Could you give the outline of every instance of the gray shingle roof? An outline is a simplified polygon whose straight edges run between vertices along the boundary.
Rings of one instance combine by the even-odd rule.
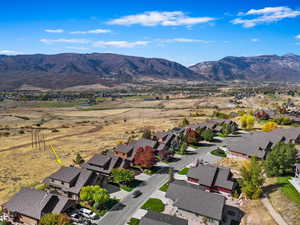
[[[204,185],[210,187],[213,185],[214,179],[217,172],[217,167],[205,165],[203,165],[202,164],[195,168],[190,168],[189,172],[188,172],[187,176],[191,178],[199,179],[199,184]]]
[[[114,168],[124,168],[125,161],[126,160],[116,156],[111,152],[108,152],[107,155],[99,154],[98,154],[94,156],[88,161],[82,165],[82,167],[92,171],[99,172],[109,175]]]
[[[150,147],[154,149],[157,148],[159,143],[156,141],[151,140],[143,138],[142,138],[127,144],[123,144],[118,146],[114,151],[121,152],[128,154],[131,150],[132,152],[132,153],[128,158],[128,160],[133,160],[133,159],[138,148],[143,147],[143,148],[148,147]]]
[[[117,147],[115,150],[116,152],[120,152],[128,154],[132,149],[133,151],[133,146],[129,144],[130,145],[126,144],[122,144],[118,146]]]
[[[152,211],[148,211],[146,215],[141,219],[140,224],[141,225],[188,225],[188,221],[177,217],[164,214],[157,212]]]
[[[11,212],[16,212],[23,215],[39,220],[43,214],[52,212],[55,213],[62,213],[66,208],[72,201],[62,196],[59,196],[30,188],[22,188],[20,192],[16,193],[10,200],[10,201],[4,204],[4,208]]]
[[[246,154],[250,156],[256,156],[260,158],[264,158],[267,152],[265,151],[266,147],[284,140],[287,142],[291,141],[295,141],[299,137],[300,133],[300,127],[289,127],[291,128],[283,129],[277,129],[270,132],[258,132],[253,134],[249,134],[243,137],[238,139],[237,141],[233,140],[233,141],[228,143],[230,151],[231,150],[232,151],[241,153]]]
[[[98,155],[95,155],[89,160],[86,162],[89,164],[103,167],[104,166],[110,161],[111,161],[111,157],[110,157],[106,155],[100,154],[96,154]]]
[[[67,183],[71,183],[80,173],[80,168],[72,167],[61,167],[58,171],[50,175],[49,178],[62,181]]]
[[[188,171],[187,177],[198,179],[200,185],[204,185],[210,187],[219,187],[229,189],[227,190],[232,190],[234,186],[234,182],[230,180],[229,179],[230,174],[230,170],[229,168],[219,167],[213,165],[207,164],[200,164],[198,167],[194,168],[190,168],[189,173]]]
[[[44,183],[60,188],[65,191],[70,193],[79,194],[80,191],[82,187],[88,185],[92,182],[95,177],[95,173],[91,171],[84,168],[68,167],[61,167],[59,171],[63,171],[58,174],[63,174],[63,176],[53,176],[53,174],[48,177],[44,180]],[[69,179],[65,179],[68,180],[70,179],[68,178],[74,176],[75,172],[74,172],[75,170],[77,175],[74,180],[73,178],[70,187],[66,187],[66,186],[54,183],[52,183],[52,179],[56,180],[56,177],[58,177],[60,181],[66,182],[68,182],[63,179],[60,177],[65,177]],[[53,173],[57,175],[57,172]]]
[[[221,221],[223,216],[223,210],[225,202],[225,197],[220,195],[204,191],[200,189],[197,189],[182,185],[179,185],[173,182],[171,183],[165,197],[172,199],[174,201],[174,205],[180,209],[194,213],[198,215],[205,216],[216,220]]]

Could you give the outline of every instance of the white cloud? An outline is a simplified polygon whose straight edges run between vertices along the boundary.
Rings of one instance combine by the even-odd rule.
[[[62,29],[46,29],[43,31],[50,33],[62,33],[65,31]]]
[[[89,41],[85,39],[42,39],[39,41],[46,44],[61,43],[76,43],[81,44],[88,43]]]
[[[198,39],[182,38],[174,38],[172,39],[158,39],[159,42],[164,43],[180,42],[181,43],[202,43],[206,44],[213,43],[213,41],[204,40]]]
[[[111,30],[105,29],[97,29],[93,30],[81,31],[77,31],[69,32],[72,34],[100,34],[107,33],[111,32]]]
[[[149,12],[145,12],[141,14],[138,14],[126,16],[109,21],[108,24],[119,25],[129,25],[138,24],[144,26],[155,26],[159,25],[164,26],[189,26],[202,23],[206,23],[215,20],[215,18],[209,17],[191,17],[187,16],[184,12],[180,11],[169,11],[163,12],[155,11],[151,11]]]
[[[9,55],[15,55],[22,54],[24,53],[12,50],[0,50],[0,54]]]
[[[66,49],[76,50],[81,51],[87,50],[90,48],[83,47],[69,46],[67,46]]]
[[[148,44],[150,42],[148,41],[137,41],[133,42],[123,41],[96,41],[98,42],[94,42],[93,45],[95,47],[108,48],[106,47],[121,48],[132,48],[140,46],[144,46]]]
[[[298,35],[295,36],[296,39],[300,39],[300,34]]]
[[[260,39],[256,38],[253,38],[249,40],[252,42],[260,42]]]
[[[284,7],[280,6],[282,7],[267,7],[260,9],[252,9],[246,12],[242,12],[238,13],[238,16],[242,16],[231,21],[234,24],[240,24],[247,28],[256,26],[256,25],[260,24],[276,22],[286,18],[296,18],[294,17],[300,16],[300,11],[294,10],[288,7]],[[247,19],[242,18],[247,16]]]

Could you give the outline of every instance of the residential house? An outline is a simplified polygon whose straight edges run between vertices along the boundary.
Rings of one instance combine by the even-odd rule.
[[[229,157],[236,157],[248,159],[255,156],[260,159],[265,159],[267,154],[271,149],[271,147],[273,143],[262,133],[261,134],[257,133],[258,134],[251,134],[236,141],[229,143],[227,155]]]
[[[93,171],[86,169],[82,168],[70,167],[61,167],[59,170],[48,177],[44,180],[44,183],[49,185],[50,189],[54,192],[67,197],[71,199],[78,200],[79,200],[79,196],[81,188],[85,186],[99,184],[98,177]]]
[[[63,196],[53,194],[31,188],[22,188],[19,192],[14,195],[8,202],[1,206],[4,214],[8,219],[8,221],[15,223],[21,223],[29,225],[38,225],[39,221],[43,215],[49,213],[53,213],[60,214],[65,212],[69,209],[75,207],[75,201],[72,200]]]
[[[188,225],[188,221],[184,219],[169,215],[153,211],[148,211],[144,217],[143,216],[140,222],[140,225]]]
[[[185,217],[203,220],[203,221],[207,221],[207,224],[214,225],[219,225],[224,218],[223,211],[225,203],[225,196],[220,195],[203,190],[195,185],[186,185],[185,182],[179,182],[175,181],[170,184],[167,192],[165,197],[172,200],[172,204],[176,209],[176,214]]]
[[[229,157],[235,157],[250,158],[254,156],[258,157],[260,159],[265,159],[267,154],[275,144],[279,142],[294,143],[300,143],[300,127],[291,127],[286,129],[280,128],[281,129],[276,129],[270,132],[258,132],[253,134],[249,134],[241,138],[233,140],[233,141],[227,144],[229,149],[228,154]]]
[[[134,158],[136,153],[139,148],[143,148],[150,147],[156,155],[160,156],[161,159],[166,159],[169,157],[169,153],[170,153],[167,145],[165,144],[164,143],[161,147],[159,142],[158,141],[142,138],[140,139],[132,142],[128,144],[123,144],[114,149],[114,154],[117,156],[127,160],[132,164],[134,163]]]
[[[129,161],[126,160],[113,154],[112,152],[108,152],[106,155],[102,154],[99,154],[95,155],[85,163],[81,167],[91,171],[92,171],[97,174],[99,182],[100,183],[102,184],[107,182],[109,177],[110,176],[113,169],[118,168],[125,168],[125,169],[129,167]]]
[[[167,132],[159,132],[154,134],[153,136],[153,140],[158,141],[159,143],[158,147],[155,150],[155,154],[159,156],[160,156],[160,158],[164,160],[168,160],[172,155],[173,153],[170,149],[170,148],[172,144],[178,137],[174,132],[175,131],[169,131]]]
[[[231,194],[234,189],[236,184],[235,183],[232,178],[232,174],[229,168],[221,167],[208,164],[200,164],[196,167],[190,168],[188,173],[187,176],[187,180],[192,183],[195,184],[200,185],[206,189],[207,190],[211,191],[215,191],[226,194]]]

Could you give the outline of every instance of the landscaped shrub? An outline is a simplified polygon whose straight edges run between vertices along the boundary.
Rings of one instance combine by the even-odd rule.
[[[214,150],[210,153],[213,155],[221,157],[226,157],[226,153],[221,149],[218,148]]]
[[[280,117],[272,119],[272,122],[274,122],[281,125],[291,125],[293,121],[289,118],[287,117]]]

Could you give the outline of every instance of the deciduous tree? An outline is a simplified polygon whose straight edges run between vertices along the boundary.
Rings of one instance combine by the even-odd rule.
[[[81,189],[80,194],[80,199],[83,201],[88,201],[90,205],[94,207],[94,208],[98,208],[102,206],[103,206],[103,204],[107,202],[110,198],[109,194],[107,190],[102,188],[98,185],[94,185],[96,186],[86,186]]]
[[[269,132],[273,130],[278,128],[278,127],[277,123],[271,121],[266,123],[261,127],[262,131],[267,132]]]
[[[244,114],[241,118],[240,120],[242,128],[247,129],[252,129],[254,126],[255,120],[254,116],[253,116],[249,114]]]
[[[62,214],[55,214],[50,213],[43,215],[40,220],[39,225],[71,225],[72,223],[70,219],[66,216]]]
[[[126,169],[121,168],[117,168],[112,170],[112,178],[114,183],[121,184],[128,184],[134,180],[135,179],[135,175],[133,171]]]
[[[261,162],[260,162],[255,158],[257,157],[253,157],[249,163],[249,161],[245,161],[240,171],[242,179],[240,180],[241,190],[248,198],[252,199],[256,199],[260,197],[262,193],[262,186],[264,182],[263,172]]]
[[[137,165],[138,165],[144,168],[151,168],[155,163],[156,162],[155,155],[152,148],[150,146],[143,147],[141,147],[137,149],[134,159],[134,164]]]
[[[201,137],[197,132],[191,129],[189,129],[186,131],[185,138],[186,143],[191,144],[196,144],[200,141]]]

